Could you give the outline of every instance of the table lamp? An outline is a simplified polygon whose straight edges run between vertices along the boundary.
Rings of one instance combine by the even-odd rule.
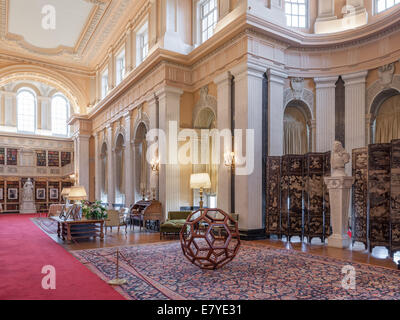
[[[71,188],[67,187],[65,187],[64,189],[63,187],[61,194],[62,198],[66,201],[66,205],[68,201],[68,196],[70,192]]]
[[[87,194],[85,188],[82,186],[74,186],[72,187],[71,187],[68,195],[68,199],[72,201],[79,201],[86,200],[87,198]]]
[[[191,189],[199,189],[200,191],[200,209],[204,208],[203,207],[203,190],[211,188],[211,183],[210,178],[208,173],[200,173],[198,174],[192,174],[190,178],[190,185]]]
[[[72,186],[70,190],[68,197],[68,200],[72,201],[76,201],[76,205],[75,203],[72,215],[74,220],[80,220],[81,218],[81,209],[79,205],[80,202],[87,199],[87,194],[85,188],[82,186]]]

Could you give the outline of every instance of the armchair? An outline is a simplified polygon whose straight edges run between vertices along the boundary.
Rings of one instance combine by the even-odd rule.
[[[160,239],[162,239],[163,235],[170,234],[175,234],[173,235],[179,234],[188,217],[191,213],[191,211],[170,211],[172,212],[168,212],[168,220],[164,223],[161,224],[160,229]]]
[[[127,233],[127,224],[125,221],[124,214],[116,210],[109,210],[107,211],[108,217],[105,221],[105,231],[107,234],[107,228],[108,226],[112,232],[112,227],[117,227],[119,232],[121,226],[125,226],[125,233]]]

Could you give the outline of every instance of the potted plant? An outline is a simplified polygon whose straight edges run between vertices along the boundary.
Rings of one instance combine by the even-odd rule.
[[[102,219],[106,219],[107,217],[107,211],[105,207],[101,205],[101,201],[97,201],[91,204],[87,202],[83,204],[82,209],[83,214],[86,218],[87,219],[98,219],[96,220]]]

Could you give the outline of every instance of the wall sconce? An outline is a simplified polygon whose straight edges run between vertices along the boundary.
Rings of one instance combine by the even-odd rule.
[[[151,163],[150,163],[152,171],[154,172],[158,172],[159,170],[159,159],[152,159]]]
[[[230,167],[233,172],[235,169],[235,163],[236,161],[235,156],[235,152],[226,152],[224,156],[225,161],[224,162],[225,166]]]

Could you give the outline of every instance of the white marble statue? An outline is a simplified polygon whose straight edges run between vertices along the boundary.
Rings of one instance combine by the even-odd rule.
[[[345,166],[350,160],[350,156],[343,147],[340,141],[335,141],[333,145],[333,148],[331,156],[331,176],[334,177],[339,177],[346,176],[345,170]]]
[[[32,182],[30,178],[28,178],[23,187],[22,198],[20,210],[20,213],[36,213],[36,207],[34,197],[34,187]]]
[[[30,178],[28,178],[28,179],[24,185],[23,190],[23,195],[22,200],[25,201],[34,201],[34,197],[33,188],[34,190],[33,184]]]

